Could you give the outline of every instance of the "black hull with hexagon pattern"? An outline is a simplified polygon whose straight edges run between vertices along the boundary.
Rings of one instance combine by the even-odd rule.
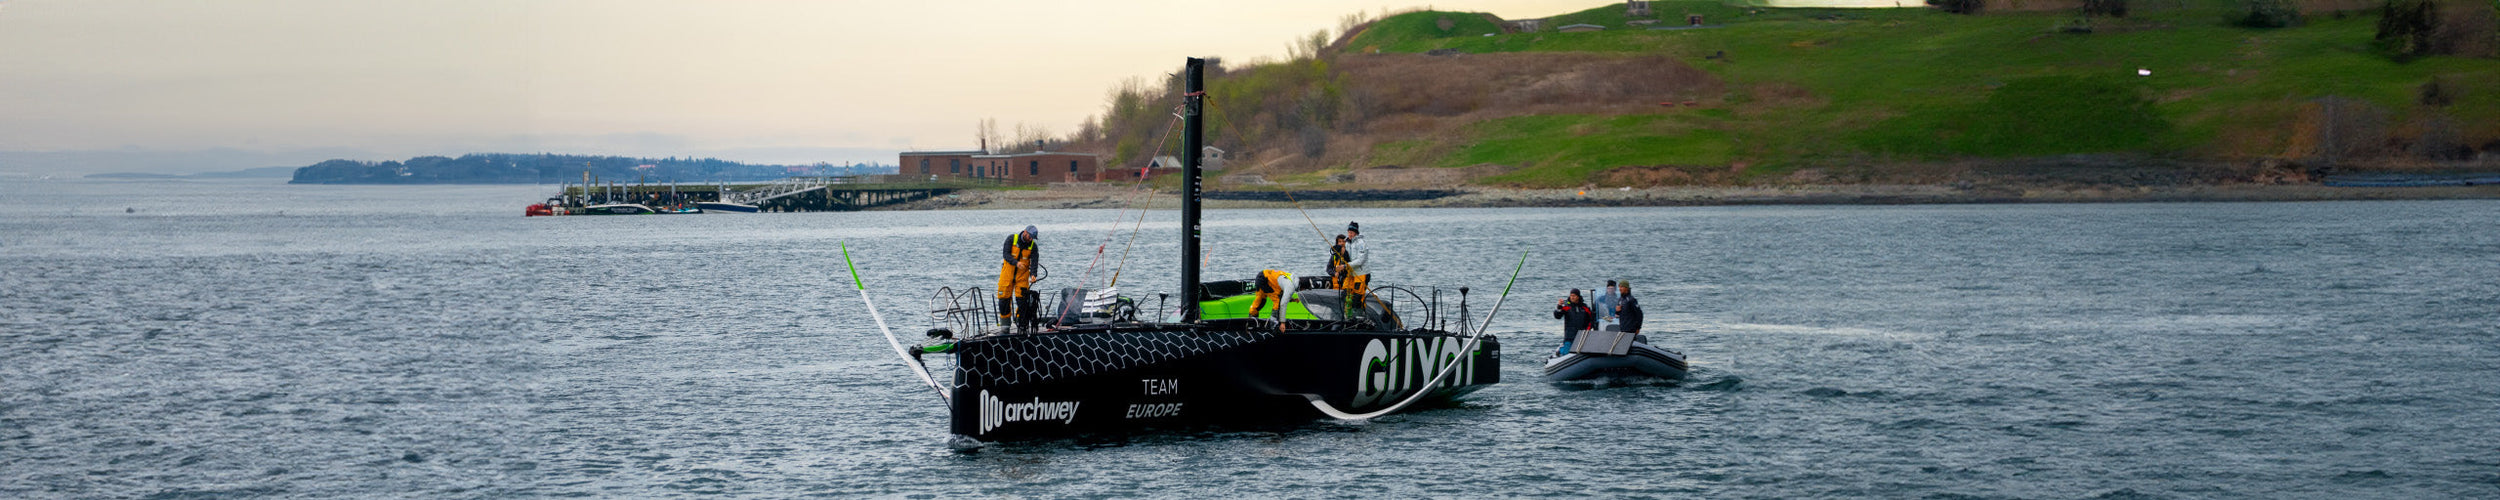
[[[1207,324],[1133,323],[975,337],[955,342],[951,432],[982,441],[1018,440],[1093,432],[1119,432],[1185,425],[1326,417],[1315,402],[1343,413],[1362,413],[1387,408],[1423,391],[1422,402],[1449,401],[1499,381],[1500,343],[1489,334],[1472,352],[1462,353],[1471,337],[1435,330],[1383,331],[1278,331],[1252,327],[1250,322],[1218,322]],[[1427,387],[1439,370],[1454,363],[1458,365],[1442,382]]]

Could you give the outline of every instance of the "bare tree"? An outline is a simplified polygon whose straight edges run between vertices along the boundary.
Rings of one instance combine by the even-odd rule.
[[[1304,61],[1320,58],[1329,41],[1327,30],[1317,30],[1297,39],[1287,46],[1288,61]]]
[[[1360,29],[1371,23],[1373,19],[1366,13],[1358,11],[1340,17],[1337,28],[1338,40],[1345,40],[1356,34]]]
[[[1085,143],[1093,142],[1102,138],[1103,130],[1097,117],[1088,116],[1079,124],[1078,128],[1070,137],[1070,142]]]
[[[1045,126],[1024,122],[1017,122],[1015,129],[1015,144],[1011,147],[1000,148],[1009,152],[1031,152],[1043,150],[1052,137],[1052,133]]]
[[[984,152],[996,152],[1004,145],[994,118],[983,118],[978,123],[976,131],[976,139]]]

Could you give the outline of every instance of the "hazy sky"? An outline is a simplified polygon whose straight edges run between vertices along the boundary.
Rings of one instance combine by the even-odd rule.
[[[1218,55],[1233,61],[1278,56],[1295,36],[1334,26],[1343,14],[1423,5],[1286,0],[875,1],[661,0],[546,1],[162,0],[0,0],[0,151],[138,150],[359,150],[387,157],[489,151],[666,155],[732,151],[753,161],[894,161],[885,151],[966,147],[978,118],[994,117],[1007,129],[1026,121],[1063,133],[1100,108],[1108,86],[1122,78],[1171,72],[1188,55]],[[1543,17],[1605,4],[1594,0],[1468,0],[1431,2],[1442,10],[1487,11],[1510,18]]]

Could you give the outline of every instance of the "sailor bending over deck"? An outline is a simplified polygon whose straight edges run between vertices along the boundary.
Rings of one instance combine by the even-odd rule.
[[[1271,304],[1275,305],[1270,318],[1282,332],[1286,306],[1297,283],[1291,273],[1270,269],[1261,271],[1256,279],[1255,294],[1252,305],[1248,312],[1249,317],[1261,318],[1261,309]]]
[[[1031,330],[1035,299],[1028,290],[1032,285],[1035,268],[1039,265],[1038,230],[1033,226],[1028,226],[1021,231],[1008,237],[1002,249],[1002,265],[996,293],[1000,326],[1026,330]]]

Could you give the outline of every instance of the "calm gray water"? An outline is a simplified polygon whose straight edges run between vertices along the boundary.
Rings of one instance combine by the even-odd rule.
[[[286,497],[1055,496],[1444,497],[1541,496],[2008,498],[2455,498],[2500,496],[2500,236],[2500,201],[2444,202],[1312,211],[1326,230],[1359,219],[1376,247],[1380,280],[1496,289],[1521,250],[1532,256],[1497,329],[1511,347],[1504,381],[1457,407],[1346,423],[1083,438],[949,452],[941,406],[897,365],[841,274],[839,243],[850,245],[884,315],[906,336],[926,326],[921,304],[937,285],[987,285],[1000,238],[1028,223],[1041,226],[1051,286],[1076,283],[1102,242],[1115,262],[1128,234],[1110,210],[520,218],[521,206],[549,190],[537,187],[339,187],[236,182],[15,181],[0,184],[0,497]],[[1536,354],[1560,339],[1544,308],[1566,288],[1588,288],[1608,278],[1631,279],[1652,317],[1651,337],[1690,354],[1698,373],[1686,384],[1577,388],[1535,382]],[[1210,213],[1211,277],[1245,277],[1263,266],[1316,271],[1324,246],[1296,211],[1217,211]],[[1152,213],[1121,280],[1132,295],[1171,290],[1176,279],[1174,212]]]

